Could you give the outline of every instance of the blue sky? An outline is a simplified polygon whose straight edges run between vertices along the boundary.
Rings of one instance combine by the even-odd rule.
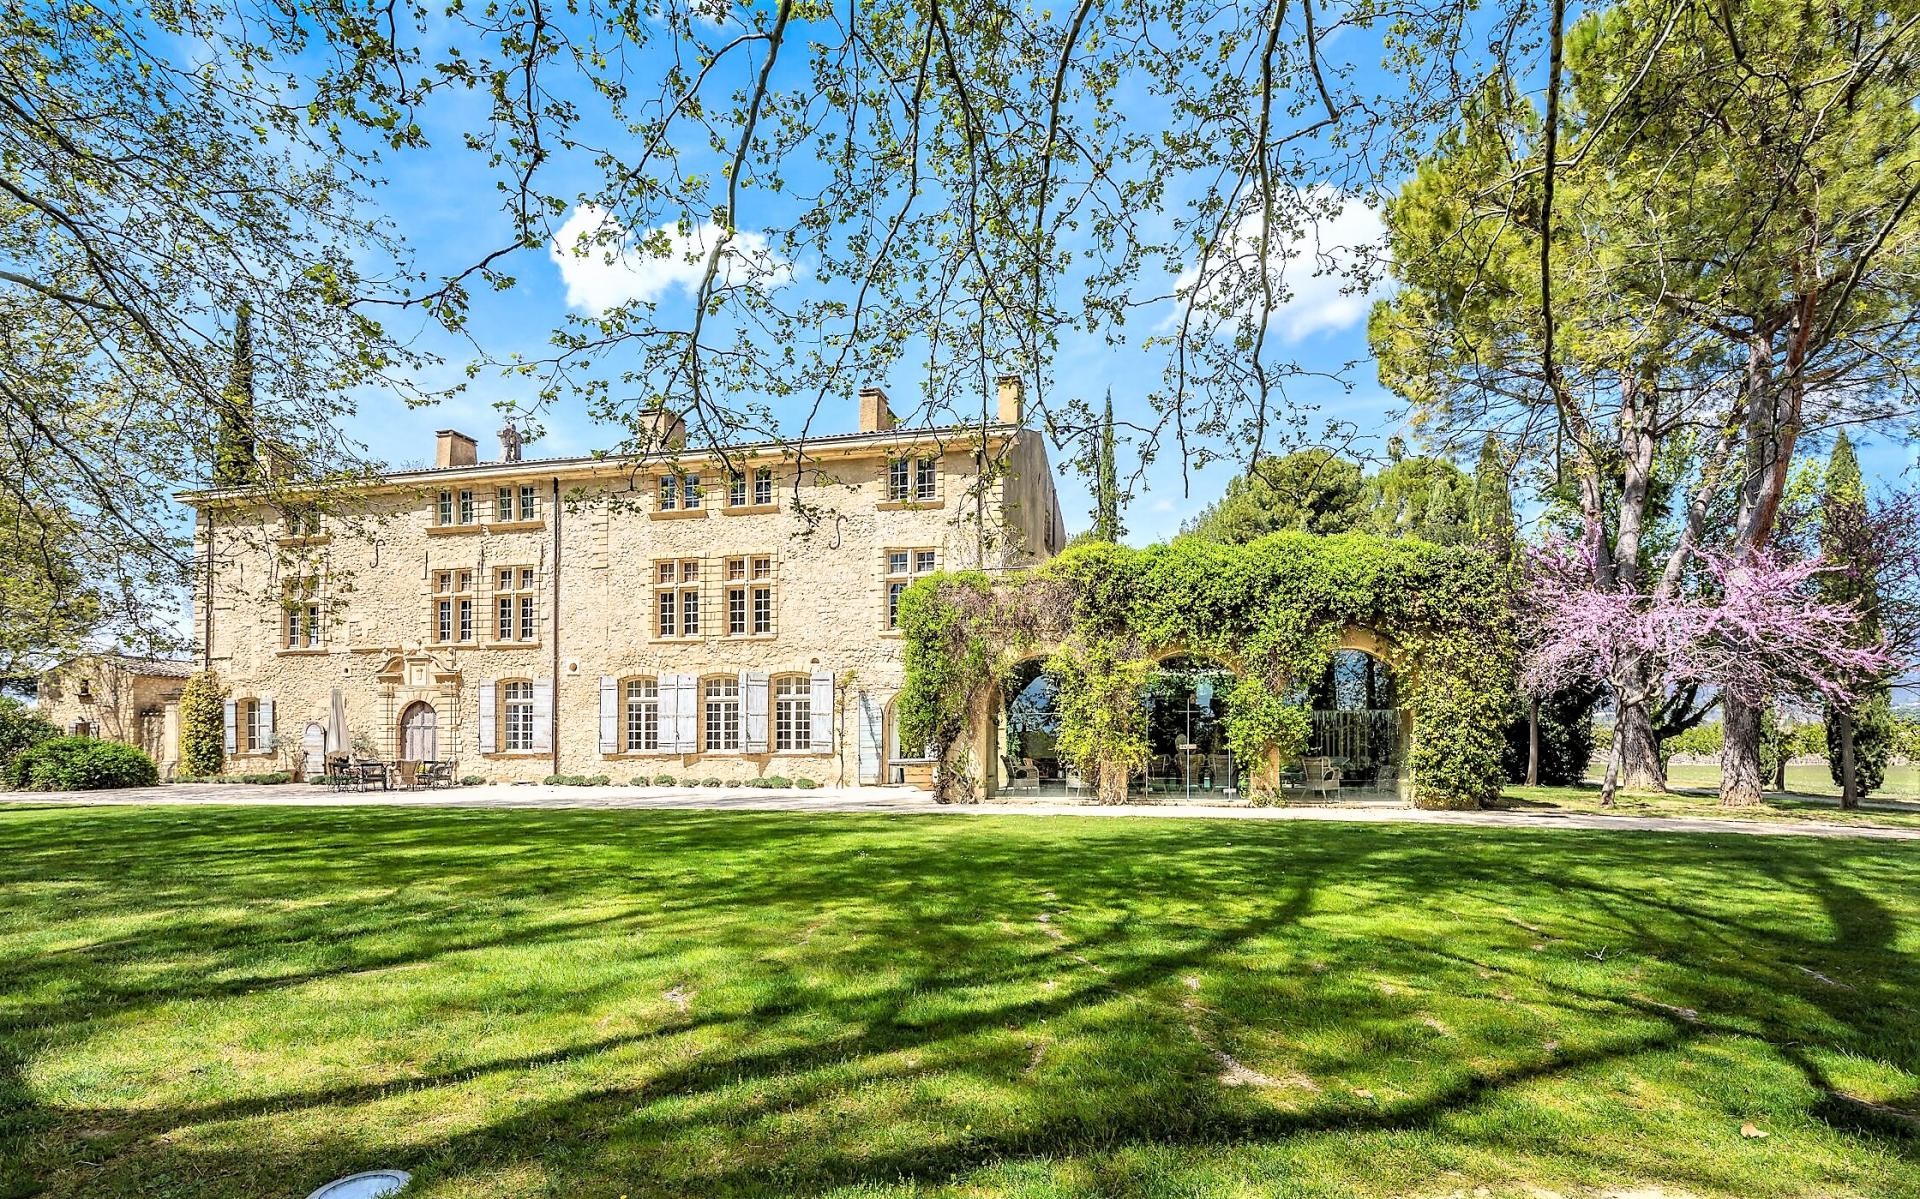
[[[493,178],[477,156],[458,148],[460,133],[484,115],[471,99],[454,98],[429,110],[426,125],[436,149],[392,157],[375,200],[413,247],[427,271],[458,269],[511,234]],[[1347,421],[1361,434],[1356,450],[1377,453],[1386,437],[1399,430],[1395,399],[1378,385],[1364,335],[1368,298],[1344,293],[1337,278],[1296,278],[1296,297],[1274,315],[1269,331],[1287,353],[1314,369],[1332,373],[1351,363],[1342,380],[1298,380],[1288,385],[1291,399],[1316,409],[1312,424]],[[517,253],[509,267],[519,282],[506,292],[475,291],[468,333],[494,357],[546,352],[548,331],[609,297],[648,295],[666,307],[686,304],[690,283],[684,273],[650,263],[631,269],[575,259],[559,262],[544,249]],[[348,430],[393,465],[427,460],[436,428],[454,426],[481,439],[483,457],[492,455],[500,419],[495,402],[530,400],[530,383],[485,372],[467,384],[465,393],[433,407],[411,410],[390,396],[366,395]],[[1061,347],[1054,384],[1093,401],[1111,389],[1119,422],[1153,422],[1145,392],[1160,376],[1161,359],[1138,348],[1154,321],[1143,318],[1129,332],[1129,344],[1117,347],[1091,339]],[[1162,539],[1221,493],[1234,470],[1226,461],[1193,473],[1186,495],[1176,455],[1162,451],[1125,515],[1132,543]],[[546,435],[528,450],[530,457],[578,454],[615,444],[622,431],[594,424],[576,401],[545,412]],[[425,385],[444,386],[462,380],[471,346],[417,323],[420,347],[441,355],[446,363],[420,373]],[[1377,236],[1378,221],[1364,204],[1355,202],[1321,235],[1323,251]],[[1061,503],[1071,529],[1086,526],[1091,503],[1084,480],[1074,471],[1060,472]],[[1893,473],[1914,460],[1912,447],[1869,440],[1862,457],[1870,473]],[[591,184],[585,164],[560,161],[549,170],[546,186],[565,195]],[[851,392],[830,405],[815,432],[843,432],[854,425],[857,401]],[[913,394],[914,379],[900,377],[877,380],[897,397]],[[1352,38],[1334,46],[1331,53],[1369,53]],[[1362,84],[1378,67],[1362,61],[1353,67]]]

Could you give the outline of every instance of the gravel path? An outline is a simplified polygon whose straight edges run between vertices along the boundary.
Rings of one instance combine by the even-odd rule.
[[[93,806],[126,805],[399,806],[437,808],[740,811],[797,811],[892,815],[1138,817],[1229,820],[1272,820],[1424,824],[1536,830],[1598,830],[1786,836],[1847,837],[1903,841],[1920,840],[1920,829],[1834,823],[1517,811],[1436,812],[1391,805],[1269,808],[1171,805],[1104,806],[1049,802],[937,805],[917,789],[889,788],[770,792],[766,790],[496,785],[437,791],[334,793],[307,785],[178,784],[110,792],[54,793],[0,797],[0,804]]]

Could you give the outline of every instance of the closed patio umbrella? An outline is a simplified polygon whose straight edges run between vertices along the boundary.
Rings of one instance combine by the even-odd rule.
[[[347,746],[347,733],[343,690],[335,686],[331,692],[330,709],[326,735],[326,749],[329,754],[346,752]]]

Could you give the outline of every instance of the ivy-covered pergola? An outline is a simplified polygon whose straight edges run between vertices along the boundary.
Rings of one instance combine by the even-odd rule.
[[[975,572],[938,575],[918,583],[901,600],[907,675],[897,714],[902,744],[923,744],[936,759],[935,796],[946,803],[983,799],[993,763],[993,707],[1001,684],[1018,664],[1041,656],[1057,688],[1058,744],[1103,801],[1119,802],[1148,754],[1141,692],[1160,660],[1176,653],[1216,658],[1238,675],[1228,700],[1227,735],[1239,760],[1260,763],[1250,790],[1257,801],[1278,795],[1280,768],[1306,746],[1310,718],[1300,683],[1317,678],[1340,648],[1361,649],[1389,663],[1399,679],[1400,703],[1411,714],[1410,800],[1422,808],[1476,808],[1500,795],[1502,737],[1513,693],[1516,652],[1508,568],[1499,556],[1473,547],[1443,547],[1412,539],[1280,533],[1240,546],[1184,538],[1140,550],[1108,543],[1083,544],[1036,568],[994,577]]]

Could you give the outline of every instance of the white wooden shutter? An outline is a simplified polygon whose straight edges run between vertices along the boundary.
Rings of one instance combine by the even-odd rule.
[[[816,672],[811,675],[810,709],[811,713],[811,751],[817,753],[831,753],[833,748],[834,676],[829,672]]]
[[[489,678],[478,681],[478,749],[480,753],[487,754],[495,752],[496,738],[496,680]]]
[[[698,752],[698,713],[697,678],[692,675],[678,675],[674,678],[677,695],[677,705],[675,725],[675,752],[686,754]]]
[[[863,690],[858,693],[858,779],[861,784],[878,784],[884,782],[883,743],[883,709],[875,697]]]
[[[227,699],[224,703],[224,747],[227,754],[236,754],[238,745],[237,734],[237,700]]]
[[[259,721],[263,742],[259,748],[264,750],[271,744],[275,729],[274,708],[274,700],[269,697],[264,697],[258,700],[260,717]]]
[[[600,704],[599,749],[603,755],[618,753],[618,724],[617,681],[614,676],[600,676]]]
[[[769,675],[764,672],[748,670],[739,673],[745,723],[743,750],[748,753],[765,753],[769,751],[768,707],[769,701]]]
[[[677,686],[677,675],[663,673],[657,676],[657,735],[658,749],[662,752],[678,752],[678,731],[679,692]]]
[[[554,680],[550,678],[536,678],[533,683],[533,750],[537,752],[551,751],[553,743],[554,698]]]

